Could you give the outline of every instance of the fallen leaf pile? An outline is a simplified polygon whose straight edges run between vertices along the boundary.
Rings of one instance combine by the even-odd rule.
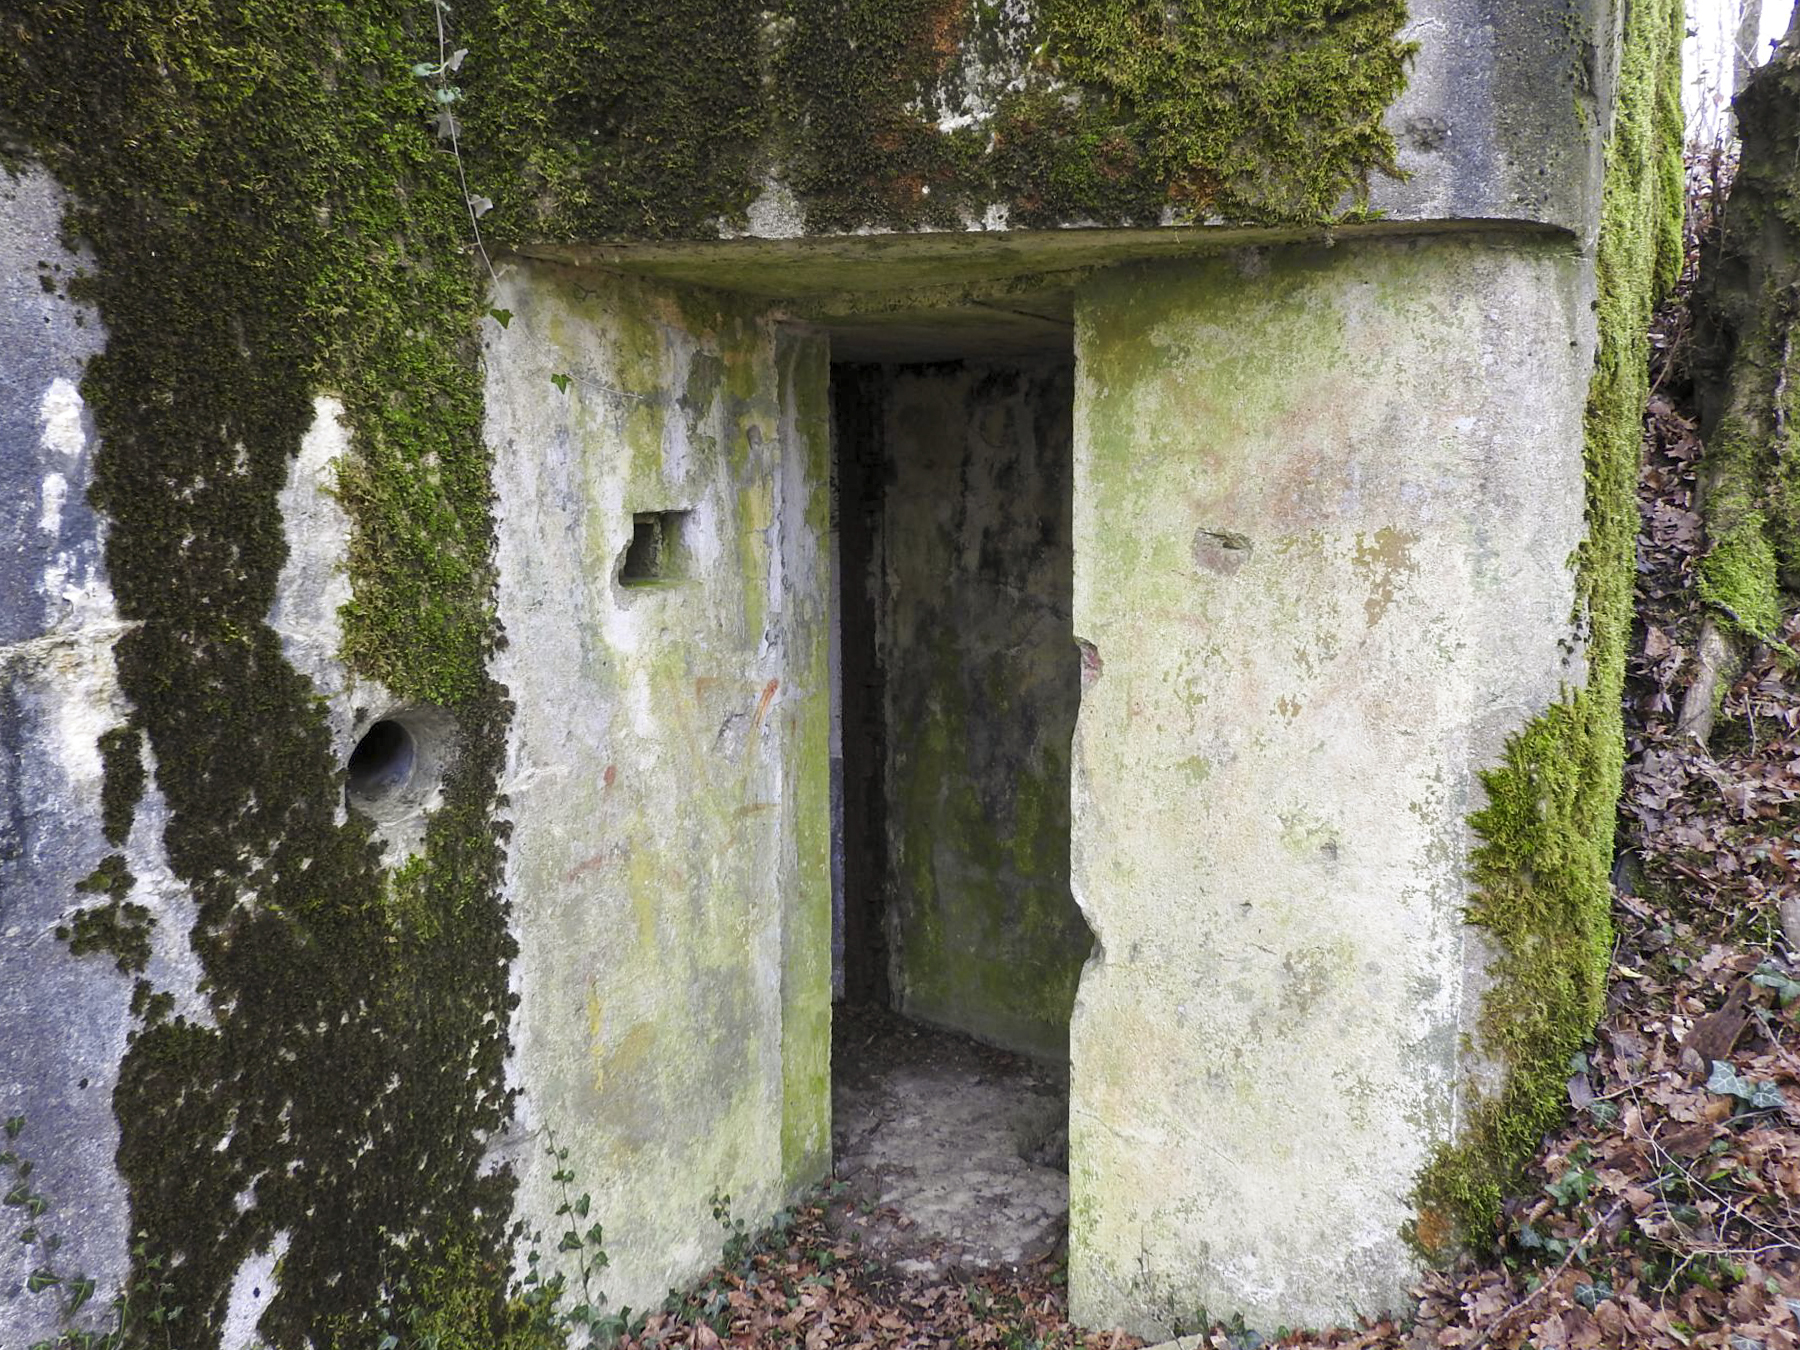
[[[1683,404],[1679,352],[1687,318],[1678,304],[1657,320],[1657,390],[1647,410],[1640,501],[1638,639],[1630,659],[1626,709],[1629,753],[1614,892],[1617,938],[1607,1014],[1590,1049],[1569,1064],[1567,1127],[1544,1142],[1490,1252],[1420,1283],[1417,1305],[1355,1328],[1277,1335],[1224,1326],[1182,1339],[1183,1346],[1236,1350],[1268,1345],[1366,1350],[1665,1350],[1800,1350],[1800,887],[1800,678],[1783,652],[1761,648],[1726,693],[1709,747],[1676,728],[1704,615],[1694,587],[1694,563],[1704,544],[1694,489],[1701,444]],[[630,1347],[988,1347],[1137,1347],[1136,1339],[1071,1327],[1059,1271],[1051,1267],[923,1283],[868,1261],[830,1232],[817,1205],[626,1339]],[[1800,616],[1785,630],[1786,646],[1800,649]],[[1702,196],[1717,189],[1717,174],[1692,178]]]
[[[673,1347],[714,1350],[723,1345],[771,1350],[822,1350],[826,1347],[995,1347],[999,1350],[1132,1350],[1143,1342],[1117,1333],[1088,1333],[1070,1325],[1059,1270],[1049,1265],[1028,1266],[1015,1273],[990,1272],[956,1281],[914,1279],[865,1258],[857,1246],[830,1229],[823,1202],[802,1207],[788,1224],[759,1241],[752,1250],[716,1268],[700,1288],[651,1318],[622,1344],[630,1348]]]

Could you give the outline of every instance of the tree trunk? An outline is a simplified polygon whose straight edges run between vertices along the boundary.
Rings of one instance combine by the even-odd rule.
[[[1756,65],[1757,49],[1760,40],[1763,0],[1740,0],[1738,11],[1739,18],[1731,62],[1733,80],[1731,86],[1734,92],[1744,90]]]
[[[1800,579],[1800,445],[1794,444],[1800,413],[1800,56],[1800,8],[1772,59],[1752,72],[1733,104],[1743,144],[1740,161],[1718,232],[1703,251],[1696,307],[1695,377],[1705,449],[1702,471],[1708,549],[1700,564],[1700,590],[1721,628],[1743,638],[1778,643]]]

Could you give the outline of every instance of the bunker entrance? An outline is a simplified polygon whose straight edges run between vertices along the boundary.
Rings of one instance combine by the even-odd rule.
[[[832,380],[836,578],[834,637],[834,1145],[838,1177],[849,1183],[839,1220],[911,1268],[1015,1264],[1055,1250],[1067,1226],[1068,1020],[1092,937],[1069,891],[1069,759],[1079,694],[1079,657],[1071,626],[1071,494],[1074,370],[1067,325],[1044,324],[1031,341],[999,352],[963,331],[935,350],[914,331],[901,343],[834,333]]]

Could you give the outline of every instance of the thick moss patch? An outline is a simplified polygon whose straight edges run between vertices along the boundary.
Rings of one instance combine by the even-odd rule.
[[[512,1181],[481,1170],[485,1141],[509,1114],[502,1078],[511,945],[497,893],[502,841],[491,820],[507,707],[483,666],[497,635],[491,603],[489,491],[472,336],[480,297],[452,162],[429,129],[430,107],[409,66],[438,52],[431,7],[396,3],[105,4],[55,0],[6,25],[0,49],[0,130],[7,153],[41,158],[75,197],[65,229],[91,245],[98,271],[77,283],[109,333],[83,384],[102,436],[92,497],[110,519],[106,565],[122,616],[137,624],[115,652],[133,726],[106,741],[102,813],[107,838],[121,843],[143,781],[138,736],[147,738],[170,814],[162,844],[199,906],[192,933],[214,1026],[171,1016],[172,999],[139,983],[138,1017],[115,1097],[132,1219],[196,1342],[220,1325],[231,1276],[245,1257],[286,1233],[289,1244],[261,1332],[275,1346],[374,1340],[364,1327],[401,1277],[427,1291],[449,1240],[500,1252]],[[360,817],[341,822],[342,771],[312,685],[289,665],[267,620],[285,553],[277,499],[321,388],[341,393],[355,432],[341,490],[356,523],[346,647],[355,668],[406,698],[450,707],[459,727],[454,762],[419,862],[390,879]],[[76,921],[73,943],[113,950],[122,968],[141,969],[149,938],[119,889],[122,861],[94,882],[110,903]],[[503,1262],[461,1263],[472,1275],[457,1297],[505,1317]]]
[[[1250,0],[1172,7],[1159,0],[1047,0],[1024,33],[1008,32],[1004,6],[941,0],[789,0],[791,31],[779,67],[793,149],[786,169],[812,227],[952,225],[1001,205],[1014,226],[1039,226],[1085,218],[1110,223],[1155,223],[1167,209],[1184,219],[1284,222],[1326,220],[1377,171],[1393,173],[1395,148],[1381,116],[1403,87],[1411,48],[1396,38],[1406,16],[1401,0]],[[986,107],[966,93],[968,79],[1018,67]]]
[[[473,186],[497,203],[487,225],[502,242],[716,236],[722,225],[741,226],[766,176],[778,176],[794,193],[808,230],[955,228],[1000,206],[1014,227],[1080,221],[1155,223],[1162,217],[1293,223],[1330,219],[1376,174],[1394,172],[1395,147],[1381,119],[1404,85],[1411,47],[1397,38],[1406,17],[1404,0],[1236,0],[1171,8],[1160,0],[1048,0],[1028,18],[996,0],[789,0],[762,9],[721,0],[683,0],[661,5],[593,5],[574,0],[470,0],[455,16],[471,54],[463,70]]]
[[[755,190],[759,143],[769,116],[762,82],[764,46],[758,7],[727,0],[658,0],[654,3],[598,4],[588,0],[472,0],[456,7],[457,43],[471,52],[460,78],[467,91],[467,138],[476,188],[497,203],[488,225],[502,240],[714,235],[718,220],[741,217]]]
[[[1416,1239],[1432,1254],[1493,1237],[1503,1195],[1564,1109],[1569,1059],[1591,1033],[1603,1009],[1611,940],[1609,875],[1624,754],[1621,703],[1625,655],[1631,627],[1637,521],[1635,490],[1643,411],[1648,394],[1647,331],[1654,306],[1673,284],[1682,259],[1682,123],[1679,90],[1683,9],[1678,0],[1649,0],[1629,6],[1615,120],[1609,142],[1597,259],[1599,347],[1586,415],[1588,537],[1578,558],[1579,595],[1588,633],[1589,682],[1513,737],[1502,765],[1483,776],[1490,802],[1471,821],[1481,839],[1473,865],[1478,894],[1468,917],[1489,932],[1501,949],[1476,1048],[1506,1068],[1505,1087],[1477,1106],[1460,1142],[1435,1157],[1419,1182]]]

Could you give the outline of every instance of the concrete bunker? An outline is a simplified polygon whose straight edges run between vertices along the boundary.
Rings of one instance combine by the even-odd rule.
[[[898,334],[851,328],[832,333],[833,679],[834,1148],[836,1168],[862,1204],[889,1205],[908,1217],[911,1233],[876,1223],[876,1238],[946,1264],[1012,1263],[1056,1245],[1067,1213],[1068,1020],[1093,938],[1069,890],[1070,751],[1079,699],[1079,654],[1071,625],[1074,360],[1068,319],[1041,315],[1023,332],[966,322],[935,327],[927,314]]]
[[[1508,735],[1573,677],[1571,557],[1583,537],[1580,412],[1591,345],[1576,258],[1550,237],[1371,233],[1221,250],[1210,238],[1128,231],[999,239],[778,241],[547,249],[504,273],[494,301],[514,317],[488,334],[489,436],[497,451],[502,682],[514,693],[509,884],[520,899],[517,1040],[530,1120],[581,1120],[568,1144],[622,1241],[613,1283],[634,1306],[703,1268],[711,1191],[766,1214],[860,1150],[879,1176],[905,1177],[949,1217],[1018,1205],[1016,1233],[1061,1218],[1058,1126],[1066,1120],[1069,1290],[1081,1320],[1164,1330],[1226,1305],[1289,1324],[1396,1302],[1419,1261],[1404,1237],[1419,1171],[1454,1134],[1486,951],[1465,927],[1471,811]],[[861,1117],[925,1117],[923,1102],[1004,1127],[981,1147],[1037,1172],[994,1170],[959,1208],[972,1145],[864,1136],[849,1088],[871,1066],[900,1082]],[[688,567],[680,585],[620,584],[642,516],[677,510]],[[1571,354],[1551,400],[1523,398],[1542,373],[1483,364],[1499,337]],[[917,1072],[927,1026],[954,1038],[961,1090]],[[548,1174],[519,1147],[524,1211],[557,1204]],[[1005,1052],[1016,1092],[987,1100]]]
[[[878,771],[878,885],[842,915],[843,994],[885,978],[877,1005],[1055,1059],[1067,1035],[1071,1310],[1080,1322],[1160,1335],[1208,1310],[1291,1327],[1401,1304],[1423,1260],[1406,1235],[1483,1217],[1419,1205],[1419,1178],[1451,1157],[1460,1194],[1508,1160],[1469,1150],[1559,1098],[1560,1066],[1592,1018],[1615,756],[1601,708],[1617,707],[1633,523],[1626,473],[1643,391],[1629,379],[1657,250],[1679,244],[1651,110],[1675,91],[1673,7],[1417,0],[1225,40],[1213,6],[1169,10],[1171,72],[1226,58],[1227,88],[1347,96],[1326,120],[1252,118],[1189,78],[1141,108],[1085,25],[1050,24],[1050,6],[920,8],[899,65],[861,35],[876,7],[809,6],[772,24],[741,8],[687,75],[736,101],[714,117],[607,31],[507,35],[466,14],[481,81],[464,150],[491,201],[492,273],[467,266],[461,198],[424,120],[395,112],[422,92],[398,28],[268,66],[306,82],[348,60],[374,74],[273,120],[156,78],[132,87],[193,152],[145,187],[134,118],[74,127],[94,98],[19,102],[14,121],[98,233],[93,317],[53,277],[85,272],[50,174],[0,193],[1,345],[20,374],[0,403],[11,481],[5,730],[25,752],[5,791],[0,984],[26,1035],[0,1039],[2,1111],[61,1122],[37,1177],[88,1212],[67,1247],[98,1280],[93,1316],[153,1252],[215,1343],[290,1237],[263,1330],[286,1346],[337,1311],[372,1307],[382,1258],[478,1260],[499,1297],[501,1211],[549,1227],[564,1149],[610,1234],[612,1301],[644,1308],[717,1258],[716,1193],[756,1225],[827,1175],[832,1155],[832,686],[833,407],[870,380],[884,435],[893,408],[961,429],[892,459],[895,483],[984,423],[945,409],[1074,352],[1069,610],[1082,657],[1041,668],[1081,688],[1063,794],[1047,762],[1017,753],[1017,670],[923,640],[1019,598],[922,577],[907,647],[880,646],[884,609],[864,609],[882,669]],[[982,963],[1031,925],[970,923],[982,885],[1010,898],[1066,834],[1068,888],[1097,936],[1069,1014],[1045,1013],[1071,966]],[[42,934],[96,904],[91,877],[158,918],[147,959],[69,961]],[[382,719],[412,738],[411,773],[377,802],[346,801],[353,746]],[[198,24],[189,49],[200,76],[289,49],[275,26]],[[53,89],[111,76],[75,29],[27,49]],[[2,1320],[54,1338],[32,1301],[20,1255],[0,1259]],[[244,210],[234,172],[246,135],[265,147],[275,214]],[[1477,833],[1497,771],[1530,830]],[[943,466],[910,491],[935,510],[963,490]],[[434,1215],[480,1218],[474,1246],[441,1243]],[[1027,762],[999,796],[969,766]],[[294,1095],[330,1107],[275,1134]],[[376,156],[337,125],[388,127]]]

